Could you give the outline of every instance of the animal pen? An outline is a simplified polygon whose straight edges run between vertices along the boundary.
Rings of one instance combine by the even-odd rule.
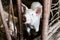
[[[2,28],[0,27],[0,35],[1,33],[0,38],[1,40],[5,40],[5,39],[3,39],[1,38],[2,34],[1,35],[2,31],[1,30],[5,30],[3,32],[7,33],[6,34],[5,38],[6,37],[6,40],[27,40],[27,39],[24,39],[23,30],[25,28],[21,27],[23,26],[22,22],[23,24],[22,20],[23,16],[22,18],[22,6],[23,8],[24,13],[23,11],[24,14],[25,13],[26,7],[27,5],[28,6],[28,8],[31,3],[29,2],[35,1],[37,0],[28,0],[30,1],[26,0],[16,0],[17,4],[16,2],[17,8],[16,10],[19,12],[15,14],[17,14],[17,17],[15,17],[14,7],[13,4],[12,0],[9,0],[9,4],[7,10],[8,8],[8,12],[5,12],[4,7],[3,9],[3,4],[2,0],[0,0],[0,25],[1,27],[1,24],[3,24],[4,28]],[[42,11],[42,17],[40,27],[41,25],[41,31],[39,35],[40,36],[38,36],[33,39],[28,39],[30,40],[60,40],[60,36],[58,37],[56,37],[58,32],[59,34],[60,32],[60,0],[44,0],[42,1],[43,0],[39,0],[39,3],[41,1],[42,6],[43,6]],[[7,27],[11,26],[9,24],[10,20],[12,20],[14,28],[14,33],[16,30],[15,29],[15,25],[18,24],[17,26],[17,30],[18,34],[17,32],[18,37],[15,37],[15,35],[14,35],[14,39],[12,39],[11,35],[10,35],[8,30],[10,29]],[[8,25],[7,22],[5,20],[4,13],[8,13]],[[23,5],[22,4],[23,1],[26,5],[26,6]],[[3,37],[5,35],[4,33]],[[54,1],[55,1],[55,2],[54,3]],[[27,3],[28,4],[26,4],[26,3]],[[29,5],[29,3],[30,3],[30,4]],[[2,22],[3,23],[1,23],[1,22]],[[26,36],[25,35],[25,37],[26,37]],[[52,38],[51,39],[51,37],[52,37]]]

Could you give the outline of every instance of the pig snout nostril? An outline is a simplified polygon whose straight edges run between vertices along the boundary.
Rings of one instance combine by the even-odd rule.
[[[25,22],[26,22],[26,18],[27,17],[23,16],[22,21]]]

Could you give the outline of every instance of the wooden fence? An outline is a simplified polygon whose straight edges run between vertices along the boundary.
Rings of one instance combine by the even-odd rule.
[[[44,5],[43,5],[43,17],[42,18],[43,21],[42,21],[42,36],[39,36],[39,38],[42,37],[41,40],[48,40],[57,31],[58,28],[60,28],[60,25],[59,24],[60,24],[60,19],[59,22],[55,23],[51,28],[49,28],[49,25],[51,25],[52,23],[49,24],[49,16],[50,16],[50,12],[53,12],[51,11],[51,4],[52,4],[52,0],[43,0],[43,3]],[[17,17],[19,23],[18,24],[19,24],[19,30],[18,31],[19,31],[19,39],[18,40],[25,40],[23,39],[23,31],[22,31],[22,21],[21,21],[22,17],[21,16],[22,14],[21,13],[23,12],[21,11],[21,7],[23,7],[21,6],[22,3],[21,0],[17,0],[17,5],[18,5],[18,17]],[[4,9],[3,8],[1,0],[0,0],[0,15],[1,15],[1,19],[2,19],[2,21],[5,28],[5,32],[6,32],[7,40],[12,40],[11,36],[10,35],[8,31],[8,26],[10,26],[6,23],[6,21],[4,20],[5,18],[3,14],[4,13]],[[13,3],[12,3],[12,0],[10,0],[10,3],[9,3],[9,12],[8,13],[9,13],[8,19],[10,21],[10,15],[12,13],[12,19],[13,19],[14,28],[15,28],[15,21],[14,21],[14,9],[13,9]],[[59,20],[60,16],[58,17]],[[17,40],[16,37],[15,40]],[[54,22],[54,21],[51,21]],[[59,2],[58,3],[59,4]],[[48,35],[48,34],[50,34]],[[53,19],[53,18],[52,18]],[[49,24],[49,25],[48,25]],[[49,30],[48,29],[49,29]]]

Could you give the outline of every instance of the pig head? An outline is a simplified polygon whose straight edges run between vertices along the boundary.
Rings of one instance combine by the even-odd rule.
[[[38,2],[33,2],[30,9],[27,9],[24,15],[22,16],[24,16],[23,21],[25,17],[25,23],[23,24],[25,24],[27,28],[27,31],[29,34],[31,29],[35,29],[35,32],[38,32],[39,31],[40,19],[42,16],[42,5]]]

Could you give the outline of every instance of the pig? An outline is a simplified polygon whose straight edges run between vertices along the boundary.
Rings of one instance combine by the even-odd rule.
[[[8,25],[8,17],[9,13],[4,10],[2,4],[1,0],[0,2],[0,11],[3,11],[2,14],[4,18],[4,22],[5,20]],[[12,15],[10,15],[11,20],[9,22],[9,26],[11,27],[8,27],[8,30],[11,36],[14,36],[14,25],[12,21]],[[15,32],[17,35],[17,29],[15,25]],[[0,28],[4,28],[3,24],[1,24]],[[17,19],[14,15],[14,19],[18,20]],[[0,20],[1,20],[1,19],[0,18]],[[16,20],[14,20],[14,21],[15,21]]]
[[[14,27],[14,24],[12,20],[12,15],[10,13],[10,19],[8,29],[9,32],[12,37],[16,37],[17,35],[17,29],[16,24]],[[1,2],[0,0],[0,8],[3,12],[4,20],[4,22],[5,20],[8,25],[8,19],[9,13],[6,11],[5,11]],[[14,22],[16,23],[18,20],[16,16],[14,16]],[[25,12],[23,10],[23,6],[26,7],[27,10],[27,8],[23,3],[21,4],[22,8],[22,12]],[[1,23],[0,28],[3,28],[4,29],[3,23],[2,25]],[[15,26],[15,31],[14,29]],[[1,19],[0,18],[0,20],[1,20]]]
[[[31,35],[30,31],[31,33],[31,29],[34,29],[35,32],[38,32],[39,31],[40,19],[42,16],[42,5],[38,2],[34,2],[31,4],[31,8],[26,10],[25,15],[24,13],[25,20],[26,20],[24,24],[26,25],[27,31],[29,35]]]
[[[9,33],[13,38],[14,36],[17,37],[17,27],[15,26],[14,26],[13,22],[10,20],[9,23],[8,29]],[[5,19],[5,20],[8,25],[8,19]],[[3,28],[4,28],[3,23],[0,27]],[[15,29],[13,28],[15,27]]]

